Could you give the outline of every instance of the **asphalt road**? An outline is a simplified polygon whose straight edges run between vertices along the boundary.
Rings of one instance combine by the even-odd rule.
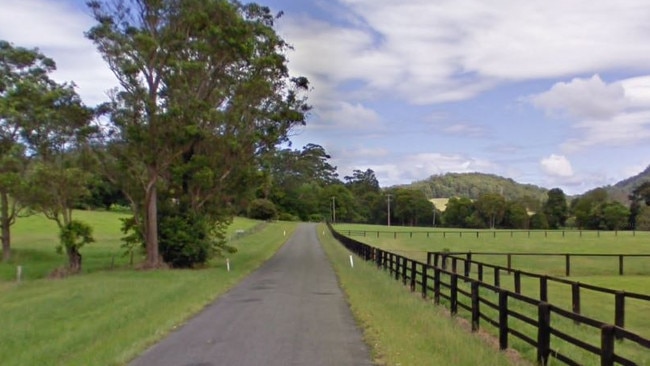
[[[293,235],[278,253],[238,285],[166,338],[133,361],[130,365],[183,366],[209,366],[216,365],[240,366],[337,365],[372,365],[368,349],[345,301],[334,272],[324,252],[319,244],[315,224],[301,224]]]

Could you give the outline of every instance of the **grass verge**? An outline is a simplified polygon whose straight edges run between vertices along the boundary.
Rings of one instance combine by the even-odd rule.
[[[411,293],[373,265],[355,257],[354,269],[350,267],[349,252],[332,237],[326,229],[320,228],[318,232],[324,232],[320,240],[337,274],[341,286],[346,294],[353,313],[358,322],[363,328],[365,339],[372,349],[374,361],[380,365],[494,365],[527,364],[514,355],[498,351],[479,336],[468,332],[460,322],[448,316],[445,310]]]
[[[295,223],[271,223],[262,231],[242,238],[235,243],[238,252],[230,256],[231,271],[227,273],[223,259],[213,262],[209,268],[198,270],[180,270],[138,271],[127,269],[108,271],[98,271],[61,280],[38,279],[21,283],[0,283],[0,358],[2,365],[122,365],[129,361],[237,283],[275,253],[295,229]]]

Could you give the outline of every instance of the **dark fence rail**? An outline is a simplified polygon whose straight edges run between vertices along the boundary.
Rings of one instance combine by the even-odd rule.
[[[457,314],[460,310],[469,312],[473,331],[477,331],[483,323],[497,328],[500,350],[508,348],[510,338],[515,337],[536,348],[536,360],[543,365],[547,365],[551,357],[567,365],[580,365],[567,351],[561,352],[551,340],[560,339],[598,357],[602,365],[637,365],[639,361],[626,358],[616,352],[620,341],[625,340],[650,351],[650,340],[615,325],[608,324],[553,305],[547,302],[501,288],[497,282],[493,285],[451,269],[443,268],[441,263],[428,264],[359,242],[337,232],[328,224],[329,229],[334,237],[348,249],[367,261],[373,261],[378,268],[386,271],[397,280],[408,286],[412,292],[419,291],[423,298],[433,297],[434,303],[439,304],[444,300],[453,315]],[[600,336],[600,344],[592,344],[563,332],[553,326],[552,319],[569,319],[575,323],[595,330]],[[536,328],[536,335],[530,335],[514,327],[510,327],[509,319],[516,319]],[[536,307],[535,316],[527,315],[517,310],[522,305]],[[496,303],[489,297],[481,294],[481,290],[486,290],[497,295]],[[489,312],[497,312],[497,317],[491,316]]]
[[[472,255],[479,256],[494,256],[505,257],[507,263],[505,267],[509,272],[512,270],[512,259],[518,257],[533,257],[537,256],[552,257],[557,257],[564,258],[565,264],[565,276],[569,277],[571,274],[571,257],[587,257],[612,258],[618,260],[618,271],[619,275],[624,275],[624,262],[625,258],[646,258],[650,259],[650,254],[601,253],[546,253],[538,252],[540,253],[531,252],[527,253],[513,252],[476,252],[427,252],[427,262],[431,265],[431,258],[437,255],[442,256],[464,257],[468,259],[472,259]]]
[[[369,237],[376,237],[411,238],[417,236],[431,238],[449,238],[453,237],[468,238],[486,238],[490,237],[494,238],[505,235],[512,238],[517,237],[525,237],[529,238],[534,235],[543,235],[546,239],[550,236],[573,237],[595,237],[600,238],[624,236],[628,236],[635,237],[639,234],[650,234],[650,232],[642,231],[623,230],[619,231],[581,230],[509,230],[505,229],[499,230],[437,230],[433,231],[429,230],[406,231],[372,230],[340,230],[348,237],[358,236]]]
[[[521,283],[522,277],[536,278],[539,284],[538,301],[548,301],[548,282],[554,282],[570,286],[571,296],[571,308],[573,313],[579,315],[581,311],[581,290],[585,289],[596,292],[613,295],[614,309],[613,319],[616,326],[625,328],[625,317],[626,299],[634,299],[644,301],[650,306],[650,295],[638,293],[622,291],[547,275],[520,270],[512,267],[512,256],[518,255],[525,256],[553,255],[566,257],[566,268],[567,276],[570,272],[570,260],[571,256],[586,257],[590,256],[619,258],[620,274],[623,274],[623,257],[650,257],[648,254],[591,254],[551,253],[499,253],[477,252],[427,252],[427,264],[435,267],[439,266],[445,269],[449,268],[454,274],[462,269],[463,276],[470,277],[474,274],[478,280],[485,281],[485,269],[492,269],[494,286],[501,286],[501,274],[512,274],[514,292],[521,295]],[[491,255],[490,254],[507,256],[509,264],[505,267],[472,260],[472,255]],[[472,266],[475,270],[471,270]]]

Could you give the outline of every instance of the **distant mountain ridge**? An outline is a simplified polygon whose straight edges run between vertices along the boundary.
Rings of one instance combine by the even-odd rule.
[[[620,202],[626,205],[629,204],[628,196],[634,189],[640,185],[645,182],[650,181],[650,164],[645,170],[638,174],[620,181],[612,186],[608,186],[602,187],[608,192],[609,198]]]
[[[501,194],[508,200],[514,200],[526,197],[530,197],[540,200],[546,200],[548,189],[540,187],[535,185],[518,183],[512,179],[490,174],[474,172],[476,173],[448,173],[440,175],[433,175],[426,179],[414,182],[403,187],[423,190],[428,198],[439,198],[466,197],[472,199],[477,199],[481,194],[488,193],[497,193]]]

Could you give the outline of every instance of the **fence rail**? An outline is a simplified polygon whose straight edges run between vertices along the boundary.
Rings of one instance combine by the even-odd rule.
[[[418,230],[411,231],[367,230],[349,230],[345,229],[340,231],[350,237],[356,236],[371,237],[392,237],[396,239],[405,237],[412,238],[415,236],[425,236],[428,238],[449,238],[453,237],[466,238],[464,237],[486,238],[490,237],[495,238],[498,236],[505,235],[512,238],[517,237],[525,237],[529,238],[534,235],[542,235],[546,238],[552,236],[571,237],[594,237],[599,238],[625,236],[635,237],[639,234],[650,234],[650,232],[645,231],[627,230],[606,231],[598,230],[509,230],[505,229],[499,230]]]
[[[470,277],[474,272],[480,281],[485,281],[485,269],[493,269],[493,285],[501,287],[501,273],[512,274],[514,292],[521,295],[521,285],[522,277],[536,278],[539,284],[538,301],[548,301],[548,282],[554,282],[570,286],[571,296],[571,307],[574,314],[581,314],[581,290],[584,289],[614,296],[614,325],[625,328],[625,317],[626,299],[634,299],[644,301],[650,306],[650,295],[638,293],[622,291],[547,275],[520,270],[512,267],[511,257],[515,255],[528,255],[533,256],[546,255],[542,253],[499,253],[477,252],[427,252],[427,264],[437,267],[439,265],[444,269],[451,267],[451,272],[458,273],[461,263],[463,276]],[[570,256],[584,256],[615,257],[619,258],[620,271],[622,275],[623,257],[650,257],[648,254],[593,254],[549,253],[549,255],[557,255],[566,256],[567,273],[570,273]],[[499,266],[472,260],[472,255],[487,255],[508,255],[508,267]],[[475,271],[470,271],[473,266]]]
[[[510,338],[514,337],[536,348],[536,360],[543,365],[548,365],[550,357],[569,365],[580,365],[579,361],[574,359],[570,354],[561,352],[552,342],[553,336],[599,357],[601,365],[634,365],[640,363],[636,360],[631,360],[616,352],[620,340],[625,340],[650,350],[650,340],[629,331],[621,327],[596,320],[574,312],[565,310],[542,300],[529,297],[500,287],[497,281],[492,285],[479,279],[443,267],[437,263],[425,263],[362,243],[341,234],[328,224],[329,229],[334,237],[348,249],[367,261],[373,261],[377,267],[386,271],[393,277],[409,287],[412,292],[419,291],[423,298],[433,297],[434,303],[439,304],[443,298],[448,305],[451,313],[455,315],[461,309],[468,312],[471,319],[472,331],[477,331],[483,323],[497,328],[500,350],[508,348]],[[594,345],[563,332],[553,326],[552,319],[569,319],[577,324],[596,329],[600,336],[600,344]],[[516,319],[534,327],[537,331],[534,337],[518,329],[509,326],[509,319]],[[535,316],[531,316],[518,311],[519,307],[528,305],[536,308]],[[497,295],[497,302],[481,294],[481,290],[486,290]],[[489,315],[490,311],[483,311],[484,307],[497,312],[496,318]],[[459,281],[469,285],[469,289],[459,285]]]

